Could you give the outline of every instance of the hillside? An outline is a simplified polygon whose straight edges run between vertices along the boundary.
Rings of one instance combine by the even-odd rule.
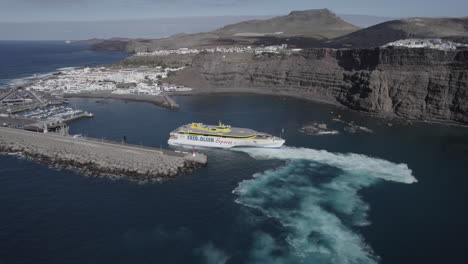
[[[210,32],[193,34],[179,34],[166,38],[150,40],[132,40],[127,43],[125,50],[129,52],[150,51],[161,49],[176,49],[184,47],[205,47],[225,45],[247,45],[274,44],[280,42],[284,43],[285,39],[293,37],[300,38],[297,42],[312,43],[317,43],[320,41],[344,35],[359,29],[360,28],[346,22],[327,9],[319,9],[317,10],[293,11],[288,15],[275,17],[270,19],[260,20],[251,20],[229,25],[224,27]],[[98,46],[92,48],[95,50],[105,49],[105,46],[112,45],[112,41],[104,41]]]
[[[400,18],[394,17],[386,17],[380,16],[366,15],[346,14],[338,14],[340,18],[341,18],[347,22],[362,28],[364,28],[372,26],[389,21],[397,19],[401,19]]]
[[[287,15],[260,20],[250,20],[225,26],[219,29],[210,32],[191,34],[178,34],[167,38],[155,39],[142,39],[124,40],[118,39],[106,40],[93,46],[92,50],[103,51],[115,51],[119,50],[129,52],[152,51],[162,49],[197,48],[220,46],[276,45],[286,43],[302,48],[309,48],[330,47],[334,48],[351,47],[364,48],[381,46],[397,40],[411,38],[442,38],[458,42],[468,42],[468,17],[462,18],[412,18],[389,21],[361,29],[345,21],[326,8],[316,10],[294,11]]]
[[[441,38],[468,37],[468,17],[463,18],[413,18],[389,21],[353,32],[347,35],[339,37],[328,42],[332,47],[340,47],[344,44],[349,44],[355,47],[367,47],[380,46],[400,39],[413,38]]]
[[[358,30],[360,28],[346,22],[329,10],[327,9],[318,9],[316,10],[294,11],[289,14],[290,15],[276,17],[265,20],[252,20],[226,26],[215,31],[217,33],[223,35],[246,35],[250,34],[257,35],[262,35],[271,34],[287,36],[306,36],[327,37],[327,38]]]

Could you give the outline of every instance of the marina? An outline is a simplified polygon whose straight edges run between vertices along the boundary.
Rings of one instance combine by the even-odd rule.
[[[0,89],[0,114],[13,114],[21,112],[28,111],[38,108],[45,107],[53,105],[60,105],[68,102],[63,97],[56,94],[38,91],[34,91],[23,86],[17,86],[17,87],[6,89]]]
[[[77,119],[86,117],[90,118],[95,116],[93,114],[82,110],[77,110],[70,107],[62,106],[51,106],[53,107],[40,108],[29,111],[24,112],[17,114],[23,117],[32,119],[40,121],[53,121],[63,123],[69,122]]]
[[[56,131],[65,127],[67,123],[83,118],[93,118],[94,114],[62,105],[59,106],[53,105],[44,107],[38,106],[31,110],[32,107],[27,107],[25,111],[14,114],[1,113],[0,119],[2,127],[7,127],[23,129],[38,132]]]

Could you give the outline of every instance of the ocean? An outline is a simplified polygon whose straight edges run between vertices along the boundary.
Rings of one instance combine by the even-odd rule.
[[[89,45],[85,44],[66,44],[62,41],[0,41],[0,88],[19,85],[26,82],[28,77],[38,76],[56,71],[63,68],[86,66],[92,66],[110,64],[124,58],[129,54],[112,52],[99,53],[88,50]]]
[[[175,101],[182,107],[178,110],[169,110],[151,104],[116,100],[71,99],[70,104],[95,114],[95,118],[78,120],[70,125],[70,133],[121,141],[124,135],[130,143],[166,148],[168,135],[177,126],[194,121],[215,124],[220,120],[227,124],[254,129],[279,135],[284,128],[285,147],[280,150],[255,149],[219,150],[200,150],[209,156],[209,164],[189,175],[183,175],[160,183],[144,184],[127,180],[113,180],[85,176],[69,170],[62,170],[32,161],[19,155],[0,155],[0,263],[325,263],[458,263],[464,261],[468,243],[467,211],[468,132],[466,128],[416,122],[408,124],[373,117],[328,105],[281,97],[242,94],[175,96]],[[324,122],[341,132],[337,135],[309,136],[297,131],[302,125],[311,121]],[[83,46],[69,52],[93,57],[95,62],[108,63],[123,58],[125,54],[92,53]],[[343,125],[331,120],[337,117],[368,127],[375,132],[350,134],[343,131]],[[7,66],[2,60],[0,76],[4,79],[22,79],[21,68],[30,69],[28,65]],[[78,55],[67,63],[52,67],[45,60],[42,71],[38,61],[32,74],[45,73],[55,68],[85,65],[83,59]],[[53,57],[54,49],[67,54],[68,45],[57,43],[30,42],[22,44],[37,50],[48,49]],[[2,71],[7,68],[16,73],[11,75]],[[13,57],[5,61],[16,62]]]

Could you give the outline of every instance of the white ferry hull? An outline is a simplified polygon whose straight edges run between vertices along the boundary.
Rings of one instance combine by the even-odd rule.
[[[179,134],[176,134],[173,138],[168,139],[168,144],[174,146],[194,146],[216,148],[248,147],[265,148],[280,148],[285,142],[285,140],[276,137],[268,139],[248,139],[226,138],[210,136],[198,136]]]

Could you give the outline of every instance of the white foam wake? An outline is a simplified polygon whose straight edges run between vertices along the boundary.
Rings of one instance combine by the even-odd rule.
[[[379,259],[353,227],[371,224],[367,219],[369,207],[362,199],[358,192],[362,189],[382,180],[406,183],[417,182],[407,165],[394,163],[384,160],[356,154],[342,154],[303,148],[286,147],[280,150],[256,149],[241,149],[256,159],[284,159],[291,160],[285,166],[254,175],[253,179],[243,181],[233,192],[239,196],[236,202],[260,211],[265,215],[276,220],[281,224],[283,235],[272,233],[260,232],[253,237],[253,246],[250,252],[249,263],[358,263],[376,264]]]
[[[404,183],[411,183],[418,182],[406,164],[398,164],[385,160],[364,155],[351,153],[346,154],[338,153],[333,153],[323,150],[318,150],[306,148],[298,148],[285,146],[281,149],[244,148],[236,149],[236,150],[245,152],[257,159],[281,159],[285,160],[300,159],[310,160],[342,169],[348,174],[356,176],[364,174],[389,181],[392,181]]]

